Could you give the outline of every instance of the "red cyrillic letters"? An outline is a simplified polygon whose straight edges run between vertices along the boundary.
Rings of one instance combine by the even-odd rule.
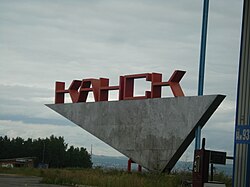
[[[83,102],[87,102],[88,93],[93,91],[94,98],[96,102],[103,101],[108,101],[108,97],[109,91],[114,90],[119,90],[119,100],[147,99],[148,98],[161,98],[161,91],[163,86],[170,86],[172,92],[175,97],[184,96],[184,94],[179,83],[185,73],[185,71],[176,70],[167,82],[162,82],[162,74],[158,73],[151,73],[139,74],[120,76],[119,86],[110,86],[108,78],[93,79],[73,80],[71,84],[68,89],[65,89],[65,82],[56,82],[55,89],[55,104],[64,103],[65,95],[67,92],[70,96],[73,103]],[[151,91],[145,91],[145,95],[141,96],[134,96],[134,79],[145,78],[146,80],[151,82]]]

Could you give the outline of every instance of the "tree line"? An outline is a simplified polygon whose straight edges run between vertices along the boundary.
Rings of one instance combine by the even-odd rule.
[[[42,139],[41,138],[35,139],[27,138],[29,139],[25,140],[19,137],[10,139],[8,136],[0,137],[0,159],[5,159],[25,157],[36,157],[35,164],[44,163],[49,165],[49,167],[54,168],[75,167],[88,168],[92,168],[91,156],[84,147],[78,148],[71,145],[68,149],[68,144],[65,143],[64,138],[60,136],[56,137],[53,135],[48,138]]]

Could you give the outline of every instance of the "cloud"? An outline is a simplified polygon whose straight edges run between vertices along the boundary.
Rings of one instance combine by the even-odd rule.
[[[5,126],[2,135],[7,134],[13,136],[18,134],[28,136],[34,134],[48,136],[55,131],[65,134],[69,128],[72,136],[65,136],[69,142],[80,144],[82,137],[89,147],[91,141],[95,142],[97,151],[104,154],[118,154],[114,150],[99,142],[83,130],[73,130],[72,123],[61,117],[44,106],[45,103],[54,103],[54,82],[58,80],[65,81],[68,88],[73,79],[108,77],[112,85],[118,85],[119,75],[150,72],[156,72],[163,73],[164,80],[167,80],[175,69],[181,69],[187,71],[181,83],[183,89],[186,95],[197,95],[197,87],[202,7],[202,2],[198,0],[158,1],[131,1],[108,0],[104,1],[95,0],[89,1],[70,1],[62,0],[58,1],[40,0],[35,1],[29,0],[20,1],[16,0],[9,1],[1,0],[0,11],[0,87],[0,120],[13,125]],[[205,94],[224,94],[228,96],[214,116],[210,119],[203,131],[208,140],[209,147],[220,148],[225,147],[228,152],[232,152],[234,124],[236,90],[238,66],[241,22],[242,1],[226,0],[210,2],[205,81]],[[136,94],[143,94],[148,85],[140,80],[136,86]],[[31,127],[29,133],[25,133],[20,127]],[[167,88],[164,93],[171,96],[171,92]],[[225,140],[215,142],[221,135]],[[88,139],[84,139],[85,135]]]

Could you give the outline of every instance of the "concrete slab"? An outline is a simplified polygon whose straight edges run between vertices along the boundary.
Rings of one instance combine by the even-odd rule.
[[[207,121],[223,100],[225,96],[221,95],[209,95],[207,96],[177,97],[173,98],[162,98],[138,100],[129,100],[102,102],[55,104],[49,104],[47,106],[81,127],[111,146],[145,168],[157,172],[170,171],[195,137],[195,128],[199,125],[204,126]]]

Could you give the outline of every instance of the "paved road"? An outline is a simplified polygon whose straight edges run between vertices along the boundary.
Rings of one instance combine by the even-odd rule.
[[[0,187],[66,187],[64,186],[58,185],[40,184],[40,181],[43,179],[40,177],[32,177],[24,176],[4,174],[0,174]]]

